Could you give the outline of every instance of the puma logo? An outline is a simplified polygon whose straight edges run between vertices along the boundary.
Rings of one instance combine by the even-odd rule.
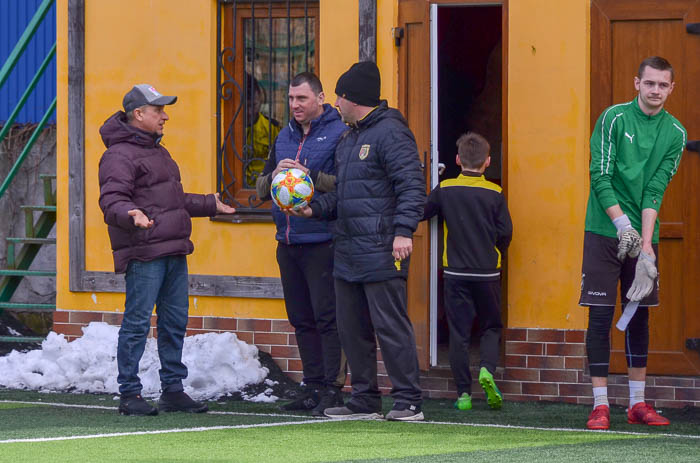
[[[630,143],[633,143],[633,139],[635,135],[631,135],[626,132],[625,131],[625,135],[628,139],[629,137]]]

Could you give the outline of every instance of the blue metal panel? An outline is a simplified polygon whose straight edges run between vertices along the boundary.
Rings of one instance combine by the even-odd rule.
[[[51,8],[6,82],[0,90],[0,126],[7,119],[39,67],[56,40],[56,8],[55,3]],[[5,62],[39,6],[43,0],[0,0],[0,66]],[[56,65],[54,57],[51,63],[38,83],[33,93],[16,119],[15,123],[39,122],[56,95]],[[55,122],[55,114],[51,117],[50,122]]]

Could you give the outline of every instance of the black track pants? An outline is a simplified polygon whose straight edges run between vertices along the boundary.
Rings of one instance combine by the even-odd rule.
[[[472,377],[469,366],[469,350],[472,328],[475,318],[478,318],[480,337],[480,367],[485,367],[489,372],[494,373],[498,364],[500,343],[502,328],[500,305],[500,281],[468,281],[451,278],[444,278],[445,294],[445,307],[449,328],[449,356],[450,364],[457,388],[458,396],[465,392],[471,394]]]
[[[336,325],[336,314],[334,284],[332,275],[334,250],[332,242],[297,245],[289,245],[278,243],[277,256],[289,322],[294,328],[303,368],[304,382],[311,385],[342,386],[345,382],[345,363],[342,353]]]
[[[352,397],[350,402],[359,407],[377,412],[381,410],[381,398],[377,378],[377,339],[381,349],[383,361],[392,385],[391,394],[395,401],[418,405],[422,404],[422,393],[419,383],[419,370],[414,333],[407,312],[406,280],[399,278],[386,281],[367,283],[353,283],[340,279],[335,279],[335,284],[337,299],[337,316],[339,333],[351,372],[352,388]]]

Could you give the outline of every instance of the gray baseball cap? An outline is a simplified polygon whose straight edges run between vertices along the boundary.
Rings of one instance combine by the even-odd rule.
[[[152,85],[146,84],[137,84],[123,97],[123,106],[125,112],[129,112],[139,107],[146,105],[152,105],[156,106],[165,105],[171,105],[177,101],[177,96],[165,96],[159,93]]]

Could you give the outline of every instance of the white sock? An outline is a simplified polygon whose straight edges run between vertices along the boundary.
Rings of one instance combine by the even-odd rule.
[[[645,401],[645,381],[635,381],[629,380],[629,386],[630,402],[629,404],[630,408],[639,403]]]
[[[593,390],[594,402],[593,409],[600,405],[604,405],[609,406],[608,398],[607,393],[607,385],[602,387],[593,387],[592,390]]]

